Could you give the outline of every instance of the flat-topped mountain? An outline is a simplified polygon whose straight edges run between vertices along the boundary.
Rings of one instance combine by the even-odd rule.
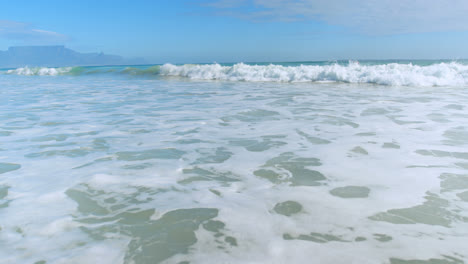
[[[32,67],[37,66],[53,67],[70,66],[83,66],[106,65],[144,64],[146,62],[142,59],[126,59],[120,56],[114,55],[109,55],[102,53],[82,53],[69,49],[64,46],[18,46],[14,47],[10,47],[7,51],[0,51],[0,68],[11,68],[28,66]]]

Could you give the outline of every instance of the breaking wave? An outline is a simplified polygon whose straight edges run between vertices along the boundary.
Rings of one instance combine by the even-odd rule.
[[[51,76],[60,75],[70,73],[73,69],[74,68],[80,68],[78,67],[64,67],[58,68],[36,67],[22,67],[17,69],[9,70],[5,73],[7,74],[22,75],[32,76],[30,75]]]
[[[468,65],[457,62],[445,62],[426,65],[417,65],[409,63],[397,63],[365,64],[357,62],[350,62],[346,64],[335,63],[327,65],[280,65],[276,64],[264,65],[255,65],[240,63],[232,65],[210,64],[187,64],[183,65],[163,64],[165,65],[126,67],[122,66],[92,67],[32,68],[25,67],[7,71],[6,74],[27,75],[63,75],[112,74],[140,76],[167,76],[187,78],[195,80],[211,80],[257,82],[328,82],[363,83],[398,86],[468,86]]]
[[[154,66],[141,68],[132,67],[116,66],[106,66],[84,67],[60,67],[56,68],[40,67],[23,67],[15,69],[8,70],[4,73],[12,75],[23,75],[30,76],[34,75],[39,76],[46,76],[69,75],[80,75],[103,74],[107,74],[112,73],[116,74],[137,75],[154,75],[158,74],[160,66],[158,65]]]
[[[347,65],[334,64],[330,65],[305,65],[293,66],[271,65],[262,66],[256,65],[249,65],[241,63],[230,66],[223,66],[218,64],[204,65],[183,65],[179,66],[166,64],[161,67],[160,74],[168,76],[180,76],[193,79],[208,80],[245,81],[252,82],[264,81],[271,82],[334,82],[357,83],[367,83],[384,85],[407,86],[461,86],[468,85],[468,65],[464,65],[456,62],[448,63],[441,63],[425,66],[421,66],[410,64],[403,64],[395,63],[376,65],[363,65],[357,62],[351,62]]]

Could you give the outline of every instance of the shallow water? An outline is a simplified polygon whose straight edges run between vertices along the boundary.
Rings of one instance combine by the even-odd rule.
[[[173,78],[135,78],[109,75],[89,76],[28,76],[0,75],[0,263],[327,263],[463,263],[468,261],[468,114],[466,106],[468,91],[465,87],[406,87],[348,84],[201,81]]]

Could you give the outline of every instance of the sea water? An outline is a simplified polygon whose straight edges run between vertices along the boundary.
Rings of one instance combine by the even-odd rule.
[[[299,64],[170,65],[127,67],[20,68],[0,71],[0,263],[344,263],[463,263],[468,261],[468,68],[464,62],[348,62]]]

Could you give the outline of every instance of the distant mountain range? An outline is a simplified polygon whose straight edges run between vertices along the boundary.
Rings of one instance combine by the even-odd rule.
[[[126,59],[120,56],[114,55],[109,55],[102,53],[82,53],[69,49],[64,46],[18,46],[16,47],[11,47],[6,51],[0,51],[0,68],[14,68],[27,66],[32,67],[38,66],[47,67],[78,66],[116,65],[146,64],[145,59]]]

